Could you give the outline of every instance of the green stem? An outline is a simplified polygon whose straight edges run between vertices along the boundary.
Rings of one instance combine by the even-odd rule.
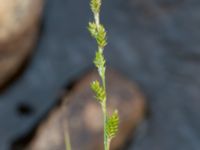
[[[103,121],[104,125],[104,150],[109,150],[109,144],[108,139],[106,134],[106,130],[107,114],[107,108],[106,110],[107,106],[106,104],[107,98],[105,98],[104,102],[102,104],[103,117],[104,123]],[[96,26],[97,26],[97,30],[99,30],[100,24],[100,16],[99,12],[95,12],[97,13],[94,13],[94,17]],[[106,92],[106,84],[105,75],[105,71],[103,71],[102,75],[100,72],[102,71],[99,71],[99,75],[100,75],[103,87]],[[99,46],[98,45],[98,49],[102,54],[103,52],[104,48]]]
[[[107,146],[108,145],[107,142],[106,127],[106,125],[107,117],[106,108],[105,103],[103,107],[103,111],[104,125],[104,150],[109,150]]]
[[[71,146],[70,137],[68,132],[65,132],[65,140],[66,150],[71,150]]]
[[[103,105],[103,111],[104,125],[104,150],[109,150],[108,143],[108,141],[106,133],[106,129],[107,115],[107,102],[106,104],[107,100],[107,96],[106,98]],[[101,78],[104,90],[106,91],[106,86],[105,73],[101,76]]]
[[[100,18],[99,13],[95,13],[94,16],[95,22],[97,26],[98,28],[100,24]]]

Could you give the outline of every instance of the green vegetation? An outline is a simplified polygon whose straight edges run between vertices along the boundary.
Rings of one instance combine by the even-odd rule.
[[[103,53],[104,49],[107,44],[106,31],[104,27],[100,22],[100,16],[101,0],[91,0],[90,5],[92,12],[94,16],[94,20],[93,22],[89,22],[88,29],[91,34],[91,35],[96,41],[98,46],[94,60],[94,63],[98,71],[101,81],[96,80],[91,83],[91,88],[95,95],[95,97],[99,103],[100,103],[103,114],[104,120],[103,125],[104,123],[104,150],[109,150],[111,141],[116,135],[117,131],[118,131],[119,121],[118,111],[116,109],[114,112],[110,117],[107,113],[107,105],[106,84],[106,80],[105,76],[106,70],[106,61]],[[65,135],[65,140],[66,148],[67,150],[71,150],[70,139],[68,134]]]
[[[107,105],[106,86],[106,80],[105,76],[106,70],[106,61],[103,53],[104,49],[107,44],[106,31],[104,27],[100,22],[100,16],[101,0],[91,0],[90,5],[92,11],[94,16],[94,20],[93,22],[89,22],[88,29],[90,32],[92,37],[96,40],[98,47],[94,60],[94,63],[98,71],[101,81],[93,81],[91,84],[91,88],[95,94],[95,96],[97,100],[101,105],[102,110],[104,119],[104,150],[109,150],[110,148],[110,144],[111,140],[115,137],[118,130],[119,122],[118,112],[117,110],[110,116],[108,116],[107,111]]]

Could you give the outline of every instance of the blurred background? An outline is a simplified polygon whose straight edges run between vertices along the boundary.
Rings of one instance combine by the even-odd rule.
[[[108,45],[105,51],[108,66],[120,73],[131,82],[134,82],[140,89],[146,100],[147,112],[140,123],[134,131],[125,149],[132,150],[200,150],[200,144],[200,41],[200,0],[104,0],[101,15],[101,20],[108,32]],[[92,62],[96,45],[94,40],[90,36],[87,30],[88,21],[92,19],[92,15],[89,9],[89,0],[15,0],[0,0],[0,86],[1,90],[0,95],[0,150],[10,150],[23,149],[16,145],[19,143],[26,143],[31,140],[31,135],[36,129],[44,118],[48,117],[48,113],[56,106],[64,93],[76,80],[94,68]]]

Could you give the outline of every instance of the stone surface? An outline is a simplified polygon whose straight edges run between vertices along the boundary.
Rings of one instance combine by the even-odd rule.
[[[0,0],[0,87],[13,77],[13,76],[19,69],[22,65],[23,63],[31,53],[34,45],[35,45],[37,39],[39,27],[39,21],[41,17],[41,13],[43,4],[43,0],[9,0],[3,1],[5,0]]]
[[[71,142],[73,150],[103,150],[103,125],[102,114],[99,103],[93,99],[94,96],[89,86],[92,81],[98,78],[97,74],[93,72],[89,74],[85,77],[76,83],[71,91],[68,94],[67,92],[61,105],[55,108],[50,114],[47,118],[39,127],[34,138],[27,149],[32,150],[65,150],[64,137],[64,132],[66,132],[64,126],[68,125],[68,130],[70,134]],[[137,86],[116,73],[117,72],[109,71],[107,80],[108,96],[108,111],[109,113],[113,112],[116,107],[119,111],[120,119],[120,129],[117,136],[113,141],[111,149],[123,149],[123,147],[131,136],[134,130],[139,123],[143,120],[145,112],[145,103],[143,94],[139,90]]]

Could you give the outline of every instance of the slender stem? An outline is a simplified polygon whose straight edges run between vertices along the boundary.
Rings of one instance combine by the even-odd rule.
[[[102,78],[102,82],[104,90],[106,91],[106,86],[105,73],[104,74],[101,78]],[[105,105],[106,108],[106,103]],[[104,101],[106,102],[106,100]]]
[[[107,115],[106,111],[106,107],[105,104],[106,106],[105,102],[103,106],[102,105],[103,109],[102,107],[103,111],[104,125],[104,150],[109,150],[107,146],[108,145],[107,142],[106,127]]]
[[[69,135],[69,131],[66,125],[66,122],[64,128],[65,132],[64,130],[65,135],[64,133],[65,142],[66,150],[72,150],[71,145],[70,136]]]
[[[98,28],[100,24],[100,17],[99,13],[95,13],[94,16],[95,22],[97,26]]]
[[[103,111],[104,125],[104,150],[109,150],[108,143],[108,141],[106,133],[106,129],[107,115],[107,102],[106,104],[107,100],[107,96],[106,99],[104,102],[103,107]],[[106,91],[106,86],[105,73],[101,76],[101,78],[104,90]]]
[[[103,121],[104,125],[104,150],[109,150],[108,143],[108,141],[106,133],[106,129],[107,115],[107,102],[106,104],[107,99],[107,97],[102,105],[103,115],[104,123]],[[104,90],[106,91],[106,84],[105,75],[104,73],[101,77],[100,75],[101,78]]]

